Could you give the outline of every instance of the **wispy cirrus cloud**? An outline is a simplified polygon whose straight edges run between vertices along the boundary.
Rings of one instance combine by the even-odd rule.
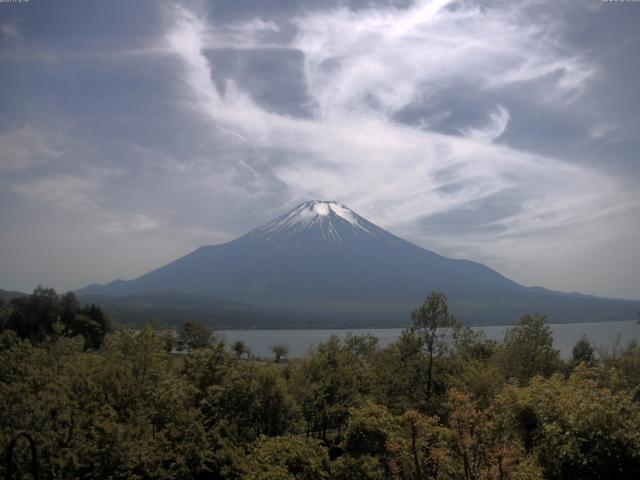
[[[98,176],[82,176],[75,174],[58,174],[58,175],[42,177],[15,184],[11,187],[12,191],[24,197],[28,200],[44,205],[51,209],[61,209],[67,212],[76,211],[95,211],[96,193],[103,180]]]
[[[62,0],[54,5],[35,1],[0,22],[0,105],[0,216],[3,222],[0,255],[0,279],[6,287],[27,289],[41,281],[63,289],[136,276],[202,245],[230,240],[309,197],[340,200],[380,225],[441,254],[483,261],[517,280],[562,289],[638,297],[638,141],[634,127],[639,103],[636,85],[637,10],[613,5],[593,11],[580,4],[536,1],[311,0],[292,2],[137,2],[124,10],[110,4],[101,9]]]
[[[0,171],[13,172],[24,170],[53,161],[61,156],[64,152],[60,133],[46,128],[42,128],[27,122],[22,126],[12,128],[0,133],[0,150],[4,159],[0,163]]]
[[[303,118],[269,111],[241,87],[241,81],[227,79],[223,92],[216,86],[217,65],[206,52],[236,44],[243,48],[263,49],[262,36],[277,29],[272,24],[256,22],[228,26],[218,32],[194,12],[176,6],[174,23],[166,38],[168,47],[182,62],[191,106],[220,129],[230,132],[254,147],[273,151],[278,160],[271,165],[273,175],[288,187],[290,204],[309,197],[340,199],[380,223],[419,239],[430,217],[475,207],[490,198],[508,193],[512,207],[508,213],[498,211],[486,223],[486,235],[475,239],[489,250],[496,237],[520,236],[531,231],[555,231],[571,224],[589,221],[597,211],[628,206],[627,199],[618,197],[615,182],[590,169],[496,143],[508,127],[510,112],[498,102],[488,111],[483,123],[459,128],[460,135],[446,134],[427,128],[431,104],[450,84],[471,83],[491,97],[499,97],[500,89],[519,85],[530,89],[533,81],[545,82],[540,101],[570,101],[580,96],[596,67],[574,53],[565,53],[549,25],[538,25],[520,17],[516,8],[494,9],[466,6],[446,1],[418,1],[408,9],[378,8],[355,12],[345,9],[312,12],[293,20],[298,32],[288,39],[268,46],[300,52],[304,58],[302,72],[309,101],[310,116]],[[424,117],[413,124],[397,121],[397,113],[414,103],[422,104]]]
[[[490,114],[488,120],[479,128],[470,128],[462,130],[463,135],[480,140],[495,141],[503,134],[507,127],[509,119],[509,112],[503,107],[499,105],[495,111]]]

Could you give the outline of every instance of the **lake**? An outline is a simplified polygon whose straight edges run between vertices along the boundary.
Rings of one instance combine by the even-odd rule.
[[[349,334],[360,335],[369,333],[377,337],[382,348],[396,340],[404,329],[396,328],[383,329],[377,328],[370,329],[339,329],[317,330],[232,330],[218,331],[219,335],[228,343],[241,340],[250,347],[253,354],[260,357],[273,357],[270,347],[277,343],[282,343],[288,346],[290,350],[290,357],[298,357],[306,355],[312,346],[325,341],[332,335],[343,337]],[[618,339],[624,345],[634,339],[640,341],[640,326],[634,321],[621,321],[619,322],[607,322],[556,324],[549,325],[553,333],[555,348],[559,350],[563,358],[569,358],[574,345],[583,334],[598,348],[612,347]],[[482,330],[490,340],[503,340],[505,331],[509,326],[481,326],[472,328],[476,330]]]

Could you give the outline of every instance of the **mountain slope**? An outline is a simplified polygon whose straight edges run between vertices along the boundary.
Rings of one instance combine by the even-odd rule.
[[[235,240],[225,244],[201,247],[181,258],[131,281],[116,281],[104,286],[93,285],[79,291],[80,295],[93,294],[117,296],[134,295],[152,291],[173,291],[242,303],[287,309],[296,311],[342,315],[346,318],[365,315],[392,320],[403,318],[433,290],[446,292],[459,314],[468,320],[486,322],[503,321],[504,311],[525,313],[524,307],[538,306],[537,311],[546,312],[545,305],[553,305],[553,311],[564,314],[561,320],[596,319],[583,317],[593,308],[593,302],[607,303],[608,308],[615,304],[616,318],[635,312],[632,301],[627,305],[613,301],[596,300],[519,285],[486,266],[471,261],[450,259],[407,242],[378,227],[344,206],[334,202],[310,201]]]

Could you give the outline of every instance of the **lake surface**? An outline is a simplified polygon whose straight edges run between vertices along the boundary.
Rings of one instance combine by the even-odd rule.
[[[339,329],[317,330],[227,330],[217,332],[228,343],[241,340],[250,347],[253,354],[260,357],[272,357],[271,346],[281,342],[290,348],[290,357],[298,357],[306,355],[312,346],[325,341],[332,335],[343,337],[349,334],[371,334],[378,337],[380,347],[385,347],[397,339],[403,329],[397,328],[384,329],[373,328],[369,329]],[[554,347],[559,350],[563,358],[569,358],[574,345],[583,334],[598,348],[611,348],[617,341],[624,345],[634,339],[640,341],[640,326],[634,321],[617,322],[578,323],[566,324],[550,324],[554,339]],[[511,326],[482,326],[471,328],[484,331],[487,338],[500,341],[504,339],[505,330]]]

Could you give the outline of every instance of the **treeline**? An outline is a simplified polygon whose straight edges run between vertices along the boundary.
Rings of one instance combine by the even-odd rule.
[[[100,307],[92,303],[88,305],[81,307],[74,293],[69,292],[59,296],[54,289],[38,286],[30,296],[24,296],[13,298],[7,304],[0,296],[0,332],[7,330],[12,330],[21,338],[39,342],[59,336],[73,337],[80,336],[84,338],[85,349],[97,349],[101,347],[106,335],[111,327],[110,321]]]
[[[451,479],[636,479],[640,468],[640,350],[636,343],[607,352],[597,352],[584,337],[577,343],[570,361],[563,361],[553,346],[551,332],[541,315],[524,315],[506,334],[503,342],[491,341],[454,320],[442,294],[432,294],[412,315],[411,324],[394,343],[382,349],[374,336],[333,337],[316,347],[304,358],[281,362],[247,360],[239,347],[234,353],[209,330],[192,322],[184,325],[178,334],[149,326],[137,332],[120,329],[106,335],[103,345],[96,349],[82,332],[56,326],[62,317],[59,309],[51,328],[27,335],[16,328],[15,307],[3,306],[3,331],[0,335],[0,449],[4,452],[14,431],[26,429],[34,435],[40,458],[40,478],[85,479],[256,479],[270,480]],[[171,354],[177,348],[190,352],[184,355]],[[29,463],[18,455],[18,465]]]

